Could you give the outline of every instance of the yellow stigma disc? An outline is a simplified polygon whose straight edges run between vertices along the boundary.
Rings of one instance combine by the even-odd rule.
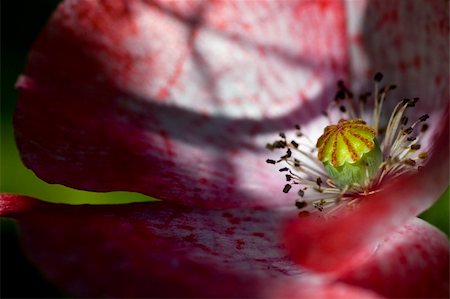
[[[335,167],[342,166],[345,162],[354,163],[360,160],[363,155],[371,151],[375,145],[374,141],[376,134],[375,130],[367,125],[366,122],[360,119],[354,119],[350,120],[340,120],[337,125],[331,125],[326,127],[322,136],[318,140],[316,146],[318,149],[318,159],[324,163],[329,162]]]

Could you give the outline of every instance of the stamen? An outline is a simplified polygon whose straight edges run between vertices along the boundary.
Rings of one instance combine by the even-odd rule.
[[[284,194],[285,193],[288,193],[292,187],[290,184],[286,184],[283,189]]]
[[[423,115],[419,118],[419,121],[423,122],[427,120],[429,117],[429,115],[427,114]]]
[[[383,77],[382,73],[378,72],[374,75],[374,79],[376,82],[380,82],[381,81]]]
[[[295,205],[298,209],[302,209],[306,207],[307,206],[307,202],[305,201],[297,201],[296,200]]]
[[[421,153],[417,156],[421,159],[426,159],[427,157],[428,156],[426,152],[423,152]]]

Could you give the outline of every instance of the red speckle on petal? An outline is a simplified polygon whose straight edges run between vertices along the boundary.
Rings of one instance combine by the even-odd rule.
[[[189,225],[186,225],[182,224],[184,225],[179,225],[178,228],[185,230],[191,231],[195,228]]]
[[[173,150],[173,146],[171,140],[166,131],[160,131],[160,135],[163,141],[166,152],[169,157],[174,157],[175,155],[174,151]]]
[[[350,41],[355,44],[359,46],[363,45],[364,43],[364,38],[362,34],[360,33],[356,34],[355,34],[350,37]]]
[[[420,56],[415,56],[415,57],[413,61],[414,66],[418,69],[420,69],[421,65],[421,60]]]
[[[168,97],[169,93],[168,89],[164,87],[165,88],[161,88],[157,94],[158,94],[158,98],[161,100],[162,100]]]
[[[235,217],[233,218],[229,218],[227,219],[230,224],[232,224],[236,225],[241,223],[240,219]]]
[[[439,87],[441,85],[442,79],[441,75],[440,74],[436,74],[434,79],[436,87]]]
[[[244,248],[245,242],[244,240],[240,240],[240,239],[236,241],[236,249],[240,250]]]
[[[228,227],[227,229],[226,227],[225,233],[228,235],[234,235],[236,229],[233,227]]]
[[[408,66],[406,62],[404,61],[399,61],[398,63],[398,67],[401,72],[405,72],[406,71]]]
[[[196,240],[196,238],[194,234],[191,234],[183,238],[184,240],[188,242],[192,242]]]
[[[227,212],[225,212],[221,215],[226,218],[230,218],[233,217],[231,213]]]
[[[260,237],[262,238],[266,235],[262,232],[256,232],[252,234],[254,235],[252,236]]]
[[[399,254],[399,261],[402,265],[406,265],[407,264],[407,260],[405,255],[403,254]],[[400,249],[399,251],[401,252]]]

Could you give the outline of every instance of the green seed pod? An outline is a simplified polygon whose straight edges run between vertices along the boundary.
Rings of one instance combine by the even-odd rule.
[[[326,170],[335,183],[339,186],[352,186],[356,184],[364,187],[377,173],[382,160],[382,154],[379,146],[376,140],[376,135],[375,130],[368,126],[363,120],[356,119],[350,120],[340,120],[337,125],[331,125],[326,127],[323,134],[318,140],[316,145],[318,149],[318,159],[323,163]]]

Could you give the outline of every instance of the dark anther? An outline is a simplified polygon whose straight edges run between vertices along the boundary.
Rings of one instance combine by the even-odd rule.
[[[326,111],[322,111],[322,114],[327,117],[328,117],[328,113]]]
[[[414,160],[410,159],[405,159],[404,162],[406,165],[413,166],[413,168],[416,164],[416,162]]]
[[[345,113],[346,111],[346,110],[345,106],[340,106],[340,108],[339,108],[341,112]]]
[[[420,147],[420,144],[413,144],[415,145],[411,145],[410,147],[412,150],[416,150],[420,149],[421,145]]]
[[[296,124],[295,127],[295,129],[300,130],[301,130],[301,129],[300,125]]]
[[[344,82],[341,80],[340,79],[337,83],[338,88],[340,89],[344,89],[345,87]]]
[[[413,99],[409,101],[407,107],[415,107],[415,105],[419,100],[419,98],[413,98]]]
[[[336,94],[335,98],[338,99],[345,99],[345,92],[342,88],[341,90],[339,90]]]
[[[412,127],[408,127],[408,128],[404,130],[405,135],[406,134],[409,134],[413,132],[413,128]]]
[[[415,137],[409,137],[408,136],[407,141],[411,141],[410,142],[415,140],[417,138]]]
[[[419,119],[422,123],[423,122],[426,121],[429,117],[429,115],[427,114],[422,115]]]
[[[298,195],[301,197],[305,196],[304,195],[304,190],[300,189],[299,188]]]
[[[275,141],[272,145],[273,148],[285,148],[287,144],[286,143],[286,142],[282,140],[277,140],[279,141]]]
[[[292,187],[290,184],[286,184],[283,189],[283,190],[284,193],[288,193],[289,191]]]
[[[289,148],[286,153],[287,158],[291,157],[292,156],[292,152]]]
[[[382,80],[383,76],[380,72],[377,72],[374,76],[374,80],[378,82],[380,82]]]
[[[296,200],[295,205],[298,209],[302,209],[306,207],[307,205],[308,204],[304,201],[297,201]]]
[[[397,88],[397,85],[390,85],[389,88],[389,90],[393,90]]]
[[[276,164],[276,161],[271,159],[267,159],[266,162],[266,163],[271,164]]]
[[[426,132],[429,126],[427,125],[429,124],[423,124],[421,128],[421,132]]]
[[[406,125],[408,121],[408,117],[404,116],[403,115],[400,122],[402,125]]]
[[[279,136],[284,139],[286,138],[285,133],[281,132],[280,131]]]
[[[428,156],[426,152],[423,152],[421,153],[417,156],[421,159],[426,159],[427,157]]]
[[[410,102],[410,100],[405,98],[405,99],[402,100],[402,105],[404,105]]]
[[[320,186],[322,184],[322,180],[319,176],[316,180],[317,185]]]
[[[279,169],[279,172],[284,172],[290,170],[286,167]]]
[[[292,176],[288,174],[286,176],[286,181],[290,181],[292,178]]]
[[[368,102],[367,101],[367,98],[370,97],[371,93],[369,92],[365,92],[367,93],[362,94],[359,96],[359,100],[364,103]]]
[[[300,162],[299,161],[295,161],[294,163],[294,167],[298,167],[296,168],[300,167]]]
[[[275,149],[274,148],[274,146],[272,144],[268,143],[266,145],[266,149],[271,150]]]
[[[295,146],[293,147],[298,148],[299,144],[296,142],[292,140],[291,142],[292,146]]]

